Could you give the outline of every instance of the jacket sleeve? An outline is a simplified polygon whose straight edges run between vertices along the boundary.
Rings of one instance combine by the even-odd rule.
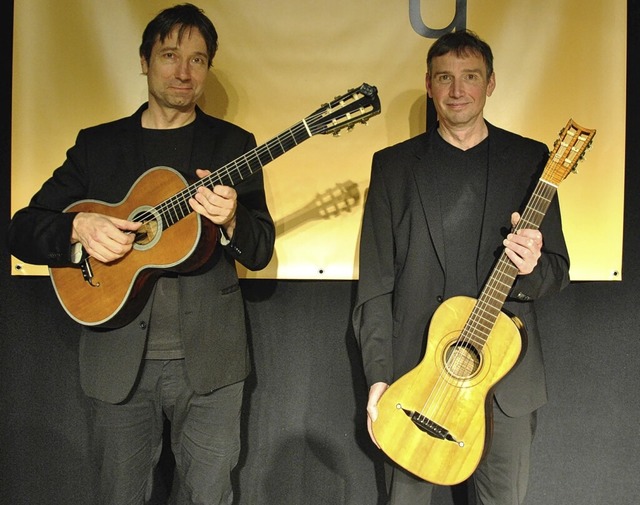
[[[75,145],[68,150],[66,159],[61,167],[59,167],[32,198],[28,206],[17,211],[9,224],[7,240],[11,254],[28,263],[55,266],[65,266],[71,264],[71,245],[70,240],[74,213],[63,213],[64,209],[76,201],[87,197],[87,189],[83,166],[84,136],[82,130],[77,137]]]
[[[393,231],[391,213],[388,196],[378,156],[374,155],[369,188],[365,205],[360,242],[359,263],[359,277],[357,295],[352,318],[354,332],[361,351],[365,375],[369,385],[379,382],[391,383],[393,376],[393,315],[394,259]]]
[[[510,294],[510,299],[520,301],[530,301],[554,294],[565,288],[569,283],[569,273],[570,261],[563,233],[559,203],[557,196],[552,200],[540,228],[543,240],[542,254],[535,269],[530,274],[518,276]]]

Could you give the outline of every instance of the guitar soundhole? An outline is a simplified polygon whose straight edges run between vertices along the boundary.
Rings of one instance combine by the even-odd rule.
[[[481,364],[481,355],[474,346],[469,343],[456,342],[447,349],[445,356],[445,366],[447,371],[453,376],[458,379],[468,379],[474,376],[480,368]]]
[[[163,229],[161,216],[155,208],[148,206],[137,208],[130,216],[129,220],[143,223],[139,229],[135,232],[136,236],[134,243],[134,249],[139,250],[147,250],[154,246],[160,239]]]

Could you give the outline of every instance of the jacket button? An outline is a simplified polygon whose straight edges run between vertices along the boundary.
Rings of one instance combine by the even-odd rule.
[[[437,301],[438,303],[442,303],[443,301],[443,297],[439,295],[438,297],[437,295]]]
[[[143,321],[139,321],[139,328],[144,330],[145,329],[147,328],[147,324],[146,321],[142,320]]]

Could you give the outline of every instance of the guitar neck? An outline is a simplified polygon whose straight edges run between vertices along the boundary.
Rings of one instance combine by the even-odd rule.
[[[518,269],[503,250],[476,303],[463,331],[468,339],[481,349],[485,344],[501,311],[506,299],[514,284],[518,273]],[[519,221],[513,230],[514,233],[522,229],[538,229],[557,191],[557,186],[544,180],[540,179]]]

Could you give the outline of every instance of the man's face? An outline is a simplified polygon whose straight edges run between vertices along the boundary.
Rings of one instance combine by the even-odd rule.
[[[488,76],[485,62],[481,56],[471,52],[461,57],[452,52],[432,59],[430,72],[426,75],[426,85],[429,96],[433,99],[439,121],[449,128],[458,129],[475,126],[478,122],[483,120],[483,110],[487,97],[491,96],[495,87],[495,73]]]
[[[204,87],[209,68],[207,49],[204,39],[197,29],[186,30],[178,43],[178,28],[175,28],[163,42],[157,40],[154,45],[148,62],[141,57],[142,72],[147,75],[150,105],[154,103],[162,108],[169,108],[187,111],[193,108],[204,91]]]

